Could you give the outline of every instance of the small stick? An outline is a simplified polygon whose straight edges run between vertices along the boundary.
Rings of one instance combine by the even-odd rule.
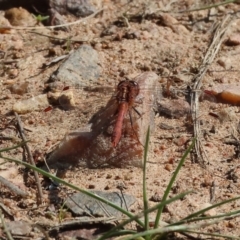
[[[24,30],[28,30],[45,29],[53,29],[63,27],[65,27],[77,24],[84,22],[89,19],[94,17],[105,9],[106,8],[103,8],[86,17],[73,22],[68,23],[59,25],[51,26],[41,26],[37,27],[39,26],[31,27],[13,27],[5,26],[7,27],[2,26],[1,29],[9,29]]]
[[[60,38],[52,36],[38,32],[33,31],[29,31],[27,32],[35,34],[46,37],[50,39],[53,39],[61,41],[65,41],[70,40],[71,42],[78,43],[83,43],[89,41],[89,39],[72,39],[71,35],[70,37],[62,38]]]
[[[22,190],[18,187],[6,179],[1,176],[0,175],[0,180],[1,184],[2,184],[8,188],[17,195],[18,195],[25,198],[26,197],[28,196],[28,193]]]
[[[0,136],[0,140],[5,140],[16,141],[17,139],[15,137],[7,136]]]
[[[3,216],[2,212],[0,208],[0,217],[1,223],[3,227],[3,229],[6,234],[8,239],[10,240],[14,240],[5,223],[4,218],[4,214]]]
[[[192,81],[193,82],[193,88],[194,90],[198,90],[200,89],[202,84],[202,80],[208,68],[213,61],[218,52],[225,35],[224,35],[229,27],[229,25],[232,19],[229,15],[225,15],[227,16],[216,26],[214,34],[211,42],[206,53],[202,62],[199,68],[198,74],[196,74]],[[206,168],[204,164],[206,158],[206,154],[203,148],[203,147],[202,143],[200,139],[201,137],[201,133],[199,115],[199,95],[198,91],[194,91],[191,95],[191,112],[193,124],[193,128],[194,136],[196,139],[196,141],[194,145],[196,156],[196,160],[200,163],[203,168]]]
[[[38,204],[40,204],[42,203],[43,195],[39,179],[38,173],[35,171],[34,170],[34,175],[37,187],[38,193],[37,200]],[[22,125],[21,120],[19,116],[15,111],[14,113],[17,120],[19,130],[21,137],[22,138],[25,143],[27,140],[24,133],[24,129]],[[31,152],[29,147],[26,142],[25,144],[25,148],[27,152],[29,160],[29,162],[34,166],[36,166]]]
[[[1,202],[0,203],[0,208],[3,212],[7,214],[9,219],[12,220],[14,220],[13,214],[12,213],[8,207],[6,206]]]
[[[237,2],[237,0],[226,0],[226,1],[210,5],[202,6],[201,6],[197,8],[184,10],[182,11],[177,12],[179,13],[183,13],[188,12],[199,11],[208,9],[212,8],[216,8],[216,7],[227,4]]]

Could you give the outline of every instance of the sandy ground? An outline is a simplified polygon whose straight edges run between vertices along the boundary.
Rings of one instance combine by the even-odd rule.
[[[165,88],[171,79],[171,86],[180,90],[193,85],[193,80],[211,41],[214,27],[229,13],[235,13],[217,55],[204,76],[201,89],[206,90],[225,84],[238,85],[239,75],[240,48],[239,21],[237,13],[240,8],[240,4],[230,4],[207,10],[179,13],[180,11],[205,5],[207,1],[148,1],[136,0],[129,2],[123,1],[95,1],[96,8],[104,8],[102,13],[79,24],[71,26],[69,32],[48,30],[44,28],[33,30],[41,35],[24,30],[11,30],[0,35],[1,64],[0,74],[1,102],[1,135],[5,137],[14,137],[10,141],[2,137],[1,148],[12,146],[19,140],[18,132],[10,121],[15,118],[11,112],[14,103],[45,93],[46,84],[52,74],[61,63],[52,64],[42,69],[43,64],[49,63],[53,59],[79,47],[83,43],[91,45],[97,52],[101,69],[98,85],[112,87],[112,93],[103,95],[95,93],[82,100],[77,109],[66,111],[56,107],[51,111],[40,110],[20,115],[31,150],[36,161],[40,160],[63,139],[66,133],[83,128],[99,107],[105,106],[119,81],[126,77],[131,79],[143,72],[152,71],[158,75],[161,87]],[[170,197],[189,190],[194,190],[194,193],[188,195],[183,199],[168,206],[164,212],[163,220],[167,222],[178,220],[204,207],[240,195],[239,180],[240,172],[238,147],[226,142],[239,137],[239,107],[205,100],[199,103],[200,128],[202,133],[201,142],[204,150],[205,162],[201,164],[194,162],[192,156],[188,157],[170,193]],[[155,117],[155,130],[151,135],[150,153],[147,165],[147,193],[149,198],[155,195],[161,198],[172,175],[193,136],[192,122],[185,116],[167,117],[157,113]],[[44,204],[36,207],[36,188],[33,175],[29,174],[27,182],[23,180],[24,168],[9,162],[0,166],[0,175],[4,177],[29,193],[30,197],[24,199],[20,198],[1,185],[0,200],[8,206],[15,220],[24,219],[30,223],[37,222],[51,225],[56,223],[58,210],[61,205],[61,199],[49,199],[48,191],[44,190]],[[142,169],[131,166],[120,168],[89,169],[84,167],[74,167],[66,172],[64,179],[82,188],[111,191],[117,191],[120,184],[125,186],[124,192],[131,194],[138,199],[131,209],[135,213],[143,209],[142,192]],[[232,220],[228,220],[208,228],[207,231],[239,236],[240,218]],[[215,213],[223,213],[239,209],[240,201],[216,208]],[[25,153],[21,147],[6,154],[17,159],[23,159]],[[54,205],[55,209],[52,219],[47,218],[47,210]],[[76,42],[61,41],[44,36],[69,39],[70,35]],[[124,13],[143,17],[126,20]],[[70,192],[64,188],[59,193],[60,198],[66,196]],[[22,92],[13,91],[11,86],[21,85]],[[68,22],[77,20],[72,16],[64,16]],[[208,113],[216,113],[218,117],[214,117]],[[162,128],[164,124],[168,126],[167,129]],[[150,200],[150,206],[156,204]],[[214,195],[210,192],[214,188]],[[180,93],[179,98],[184,99]]]

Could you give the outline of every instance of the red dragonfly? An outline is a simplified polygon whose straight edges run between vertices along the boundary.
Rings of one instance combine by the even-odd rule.
[[[160,86],[158,86],[158,76],[154,73],[148,72],[140,75],[131,81],[125,80],[120,82],[117,87],[116,94],[112,97],[104,108],[99,110],[91,119],[89,123],[91,123],[91,132],[75,132],[67,135],[60,145],[61,147],[52,154],[52,161],[65,157],[77,158],[79,160],[87,159],[89,167],[95,167],[109,163],[116,165],[121,165],[121,164],[131,160],[131,164],[136,165],[141,165],[146,131],[149,125],[151,125],[153,129],[154,113],[152,108],[160,91]],[[70,106],[69,101],[64,101],[60,99],[61,105]],[[62,99],[67,99],[67,97],[62,97]]]
[[[121,81],[118,85],[117,90],[118,92],[116,98],[117,101],[119,106],[118,108],[117,119],[113,130],[112,137],[112,147],[116,147],[120,140],[122,133],[123,119],[124,121],[125,116],[129,110],[133,107],[135,99],[139,93],[139,86],[137,82],[135,81]]]

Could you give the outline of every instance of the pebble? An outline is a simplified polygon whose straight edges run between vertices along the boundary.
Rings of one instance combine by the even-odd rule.
[[[80,192],[74,194],[66,199],[65,202],[66,206],[75,214],[79,216],[90,214],[96,217],[102,217],[106,216],[106,212],[111,216],[117,217],[121,217],[121,212],[120,212],[108,205],[104,203],[100,202],[89,196]],[[134,196],[126,194],[125,193],[121,194],[118,192],[105,192],[97,190],[93,190],[90,192],[101,197],[126,210],[133,204],[135,203],[136,199]]]
[[[229,36],[229,37],[225,43],[226,45],[231,46],[236,46],[240,44],[240,34],[236,34]]]
[[[231,62],[230,58],[226,57],[222,57],[218,59],[217,62],[217,63],[225,69],[230,69],[231,67]]]
[[[178,21],[173,17],[169,14],[167,13],[162,13],[160,16],[160,20],[162,25],[166,26],[170,26],[169,27],[173,25],[178,24]]]
[[[130,174],[126,174],[125,176],[124,174],[124,180],[128,181],[132,179],[134,177]]]
[[[158,202],[162,201],[162,199],[161,195],[157,192],[155,192],[153,196],[151,196],[149,200],[154,202]]]
[[[141,35],[141,39],[146,40],[150,39],[151,37],[152,39],[152,34],[150,32],[146,31],[142,31]]]
[[[96,11],[95,7],[91,5],[89,0],[68,0],[66,4],[66,0],[49,0],[49,4],[51,8],[55,9],[57,11],[61,14],[67,14],[71,13],[78,17],[85,17],[89,15],[94,13]]]
[[[170,164],[166,164],[164,168],[166,168],[164,169],[170,172],[172,171],[172,165]]]
[[[107,186],[105,186],[104,190],[109,190],[111,188],[108,184]]]
[[[158,102],[158,109],[159,113],[171,118],[179,118],[183,116],[186,116],[190,111],[190,107],[189,103],[184,100],[180,99],[175,100],[163,98],[162,100]]]
[[[19,73],[18,69],[14,68],[10,69],[9,68],[8,75],[11,79],[12,77],[12,79],[17,77]]]
[[[43,110],[49,106],[49,104],[47,94],[42,94],[37,96],[36,96],[32,98],[16,102],[13,106],[13,111],[19,114],[24,114],[29,112]]]
[[[174,18],[174,17],[167,13],[162,13],[160,16],[160,24],[164,26],[166,26],[172,29],[174,33],[181,34],[183,31],[183,33],[188,34],[189,32],[186,27],[180,24],[177,19]]]
[[[0,15],[0,25],[3,26],[7,27],[11,27],[11,24],[9,22],[4,16]],[[6,32],[5,31],[1,32],[1,34],[4,33],[9,32],[8,31],[7,29]]]
[[[221,5],[217,7],[218,11],[222,13],[226,12],[226,7],[222,5]]]
[[[60,105],[64,110],[68,110],[72,109],[76,106],[74,98],[74,94],[73,94],[72,90],[66,90],[68,91],[63,91],[60,95],[58,100]]]
[[[15,83],[9,86],[8,87],[8,88],[12,94],[14,94],[23,95],[23,94],[28,92],[28,87],[29,83],[28,82],[24,82],[22,83]]]
[[[64,54],[62,48],[61,50],[60,46],[56,46],[54,47],[50,47],[48,50],[48,56],[52,57],[53,56],[62,56]]]
[[[21,7],[17,8],[12,8],[6,11],[4,17],[10,22],[12,26],[20,26],[24,27],[29,26],[33,26],[36,22],[36,21],[32,15],[25,9]]]
[[[50,82],[60,81],[64,83],[66,87],[67,86],[74,86],[76,87],[78,85],[82,86],[86,86],[90,80],[92,82],[97,82],[98,79],[101,71],[101,69],[98,64],[98,55],[97,51],[92,48],[91,46],[87,45],[81,45],[76,51],[72,53],[66,61],[58,68],[56,72],[53,73],[49,81]]]
[[[189,31],[185,26],[181,25],[175,25],[170,28],[174,31],[172,32],[174,32],[180,35],[185,35],[189,33]]]
[[[176,138],[172,141],[178,146],[179,146],[179,147],[184,145],[188,140],[189,139],[185,136],[181,136],[183,137]]]
[[[9,230],[12,235],[27,236],[29,235],[32,229],[31,225],[24,221],[12,221],[10,222],[6,222],[6,226],[8,230]]]
[[[236,224],[231,221],[228,221],[225,223],[226,227],[231,228],[236,228]]]
[[[170,130],[174,129],[174,127],[164,123],[160,123],[159,128],[162,129],[166,130]]]
[[[216,209],[213,208],[203,213],[205,216],[215,216],[217,213]],[[209,203],[205,203],[203,204],[202,204],[200,209],[204,209],[212,206],[213,205]]]

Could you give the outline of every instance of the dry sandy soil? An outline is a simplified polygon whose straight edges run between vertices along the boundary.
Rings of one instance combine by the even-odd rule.
[[[211,1],[160,1],[126,0],[118,1],[103,0],[93,2],[97,9],[103,8],[102,12],[77,24],[69,26],[69,31],[53,30],[42,28],[1,31],[0,55],[1,121],[1,148],[12,146],[21,140],[15,126],[15,118],[11,110],[16,102],[46,93],[46,85],[51,75],[59,66],[61,62],[54,63],[44,68],[42,67],[57,57],[79,48],[83,43],[90,45],[97,51],[101,70],[97,85],[114,87],[125,77],[132,78],[146,71],[155,72],[159,77],[159,82],[162,88],[167,88],[168,84],[179,92],[178,96],[167,96],[172,101],[177,98],[185,100],[181,93],[188,85],[193,89],[195,79],[214,35],[216,27],[230,13],[232,19],[228,25],[218,51],[213,60],[207,66],[207,70],[202,79],[201,90],[211,90],[220,86],[224,90],[229,83],[236,89],[239,81],[240,43],[240,23],[238,18],[239,4],[229,4],[206,10],[188,12],[184,11],[208,4]],[[200,125],[200,140],[203,151],[204,161],[196,162],[192,155],[188,157],[170,193],[170,197],[189,190],[194,190],[194,193],[188,195],[183,199],[168,205],[163,214],[163,221],[170,222],[178,220],[209,205],[238,196],[240,192],[239,137],[239,107],[229,104],[218,103],[216,99],[199,101],[198,118]],[[147,193],[149,197],[156,196],[161,199],[165,189],[180,160],[193,136],[193,124],[188,114],[167,116],[159,112],[155,117],[155,129],[151,135],[150,154],[147,165]],[[20,115],[29,147],[37,163],[43,161],[43,157],[61,141],[68,132],[83,128],[94,113],[109,100],[110,95],[90,95],[75,110],[67,111],[55,106],[52,111],[44,111],[44,108]],[[25,198],[19,197],[2,184],[0,190],[0,202],[7,207],[12,215],[5,214],[6,221],[23,219],[32,224],[36,222],[45,226],[57,225],[58,221],[58,212],[62,202],[62,198],[71,192],[63,187],[56,197],[49,198],[49,191],[45,188],[43,178],[41,177],[44,198],[42,204],[38,206],[36,200],[37,192],[34,177],[31,173],[25,174],[24,168],[12,163],[7,162],[0,166],[0,175],[30,194]],[[111,191],[118,191],[119,184],[125,186],[124,192],[131,194],[137,198],[137,202],[130,209],[135,213],[143,210],[142,191],[142,168],[129,166],[118,168],[109,168],[89,169],[85,167],[75,167],[67,170],[64,179],[84,189],[91,189]],[[206,231],[238,236],[240,235],[240,217],[207,227]],[[233,203],[219,207],[209,214],[219,214],[240,209],[240,200]],[[21,147],[4,154],[23,161],[27,154]],[[42,232],[32,232],[31,240],[43,236]],[[73,16],[63,16],[67,23],[78,20]],[[30,17],[25,21],[31,21],[21,26],[34,26]],[[20,91],[16,91],[16,86],[20,86]],[[150,207],[156,203],[149,201]],[[1,22],[5,21],[2,13]],[[73,41],[69,41],[70,36]]]

